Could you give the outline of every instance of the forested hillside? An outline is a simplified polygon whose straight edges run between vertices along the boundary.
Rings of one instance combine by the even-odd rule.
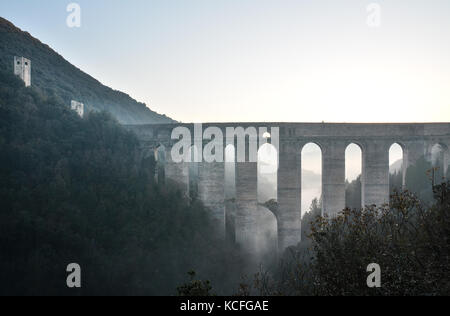
[[[13,66],[14,56],[25,57],[31,60],[32,78],[32,85],[38,87],[49,95],[57,94],[63,103],[69,106],[71,100],[76,100],[85,104],[86,110],[106,111],[113,115],[121,124],[170,123],[174,120],[152,111],[144,104],[136,101],[126,94],[112,89],[103,85],[95,79],[74,66],[48,46],[42,43],[28,33],[21,30],[8,21],[0,17],[0,68],[9,73],[13,73]]]
[[[230,278],[221,269],[232,267],[231,256],[225,256],[224,246],[216,238],[206,210],[196,202],[189,205],[176,188],[160,187],[154,183],[154,162],[152,158],[142,159],[135,136],[125,130],[106,113],[93,113],[82,119],[67,107],[62,99],[35,87],[25,88],[22,81],[11,74],[0,71],[0,294],[69,294],[132,294],[151,295],[176,294],[176,287],[185,280],[186,272],[193,268],[199,274],[226,285]],[[66,266],[73,262],[82,266],[82,290],[71,290],[66,287]]]

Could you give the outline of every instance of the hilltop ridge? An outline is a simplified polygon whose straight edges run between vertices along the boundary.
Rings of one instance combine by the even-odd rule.
[[[0,17],[0,67],[8,72],[13,72],[13,56],[22,56],[31,60],[32,68],[32,85],[44,91],[49,95],[56,95],[61,98],[64,103],[70,105],[70,100],[76,100],[84,103],[87,111],[107,111],[123,124],[141,124],[174,123],[175,121],[165,115],[154,112],[143,103],[138,102],[125,93],[107,87],[91,76],[71,64],[49,46],[43,43],[29,33],[21,30],[8,20]]]

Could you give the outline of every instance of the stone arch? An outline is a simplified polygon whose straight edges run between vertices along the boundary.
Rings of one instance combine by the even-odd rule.
[[[326,145],[325,147],[324,144],[316,140],[310,140],[301,144],[299,148],[300,152],[301,153],[302,153],[305,147],[311,144],[315,145],[319,147],[321,152],[323,153],[326,149]]]
[[[235,224],[236,216],[236,174],[235,155],[236,157],[235,149],[235,145],[231,144],[227,144],[225,148],[224,153],[224,163],[225,201],[225,235],[227,241],[233,244],[236,242],[236,222]]]
[[[355,150],[359,150],[359,152],[361,156],[361,162],[360,173],[362,176],[363,170],[363,165],[362,167],[363,160],[363,156],[365,151],[364,148],[364,144],[358,141],[350,141],[346,143],[345,147],[346,153],[348,149],[349,150],[350,146],[353,146]]]
[[[390,144],[389,151],[390,180],[391,182],[392,174],[395,171],[401,174],[401,183],[396,184],[390,183],[391,192],[395,185],[396,189],[405,188],[406,184],[407,159],[406,155],[407,149],[406,145],[401,142],[396,141]]]
[[[357,208],[357,209],[362,207],[362,190],[363,166],[363,147],[361,143],[357,142],[350,142],[346,144],[345,151],[345,179],[346,183],[345,194],[345,206],[351,208]]]
[[[365,142],[359,140],[355,140],[351,139],[346,142],[346,148],[350,145],[352,144],[357,145],[360,149],[362,153],[365,151],[366,146]]]
[[[264,203],[270,200],[277,200],[277,180],[278,162],[278,153],[276,149],[272,144],[266,143],[261,146],[258,151],[258,186],[265,186],[258,189],[259,202]]]
[[[320,201],[322,197],[322,189],[323,181],[322,177],[323,173],[323,160],[324,148],[321,143],[315,141],[311,141],[302,145],[300,149],[301,165],[301,209],[302,215],[306,212],[308,212],[313,199],[317,198]],[[323,204],[322,206],[321,214],[323,215]],[[318,154],[320,154],[320,158],[316,158]]]

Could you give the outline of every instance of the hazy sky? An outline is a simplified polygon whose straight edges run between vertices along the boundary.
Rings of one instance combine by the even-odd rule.
[[[122,90],[155,110],[185,122],[228,121],[329,121],[349,122],[392,121],[450,121],[450,0],[395,0],[391,1],[331,0],[134,0],[78,0],[81,7],[81,28],[66,27],[66,6],[72,1],[56,0],[35,1],[29,0],[0,0],[0,14],[49,45],[72,63],[114,89]],[[372,1],[381,5],[381,27],[369,27],[367,7]]]

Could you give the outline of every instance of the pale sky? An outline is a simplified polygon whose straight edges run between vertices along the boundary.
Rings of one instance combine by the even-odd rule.
[[[72,1],[56,0],[37,1],[25,0],[1,0],[0,14],[49,45],[72,63],[114,89],[123,91],[157,111],[184,122],[233,121],[360,122],[450,121],[450,0],[397,0],[393,1],[327,0],[78,0],[81,7],[81,28],[68,28],[66,6]],[[381,6],[380,27],[369,27],[367,7],[373,1]]]

